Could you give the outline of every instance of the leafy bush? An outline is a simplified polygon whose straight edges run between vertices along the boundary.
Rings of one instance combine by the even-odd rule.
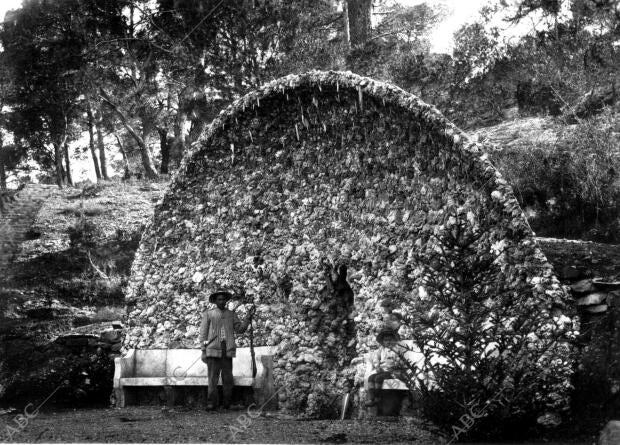
[[[529,149],[524,148],[505,150],[494,154],[496,164],[513,188],[521,205],[529,210],[530,222],[534,230],[540,235],[547,236],[584,238],[607,242],[620,242],[620,170],[620,151],[618,147],[618,136],[613,133],[612,116],[608,114],[601,125],[588,121],[579,123],[573,131],[569,131],[556,144],[539,144]]]
[[[84,348],[80,350],[67,348],[53,343],[32,350],[30,354],[13,363],[1,377],[0,386],[6,388],[2,399],[8,403],[30,403],[40,402],[57,389],[50,404],[58,403],[67,404],[83,403],[91,405],[95,403],[107,404],[112,390],[112,380],[114,368],[113,359],[107,354],[94,348]]]

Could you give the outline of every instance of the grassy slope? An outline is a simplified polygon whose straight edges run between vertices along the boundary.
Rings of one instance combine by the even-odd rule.
[[[46,323],[45,311],[35,309],[45,307],[57,308],[56,314],[73,314],[88,318],[81,323],[119,318],[120,312],[113,308],[123,306],[123,288],[129,273],[132,259],[140,238],[141,229],[152,213],[154,205],[165,189],[165,184],[127,183],[108,183],[81,189],[66,189],[58,196],[46,201],[37,216],[32,228],[32,238],[22,244],[16,259],[11,266],[11,279],[0,292],[0,296],[9,300],[6,327],[34,323]]]
[[[533,229],[539,236],[590,240],[599,242],[620,244],[620,110],[609,109],[596,117],[573,124],[567,124],[562,118],[544,117],[525,117],[507,120],[497,125],[476,130],[472,134],[491,148],[490,158],[511,185]]]
[[[152,213],[155,203],[163,193],[166,184],[124,183],[107,183],[80,189],[66,189],[44,203],[33,224],[29,239],[23,243],[0,290],[0,298],[5,299],[7,309],[0,324],[0,404],[19,406],[39,400],[53,388],[60,389],[54,396],[54,402],[87,405],[105,404],[110,397],[113,356],[89,340],[88,346],[54,341],[62,334],[77,333],[98,336],[106,321],[122,320],[125,313],[123,293],[135,251],[139,243],[142,228]]]

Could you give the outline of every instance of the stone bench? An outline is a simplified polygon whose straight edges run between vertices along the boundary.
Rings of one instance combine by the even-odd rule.
[[[168,393],[173,393],[175,387],[186,387],[191,386],[208,387],[207,365],[201,361],[201,349],[131,349],[122,357],[115,358],[115,370],[113,383],[116,407],[124,407],[133,403],[132,389],[140,387],[164,387]],[[269,401],[274,393],[273,370],[273,348],[267,347],[255,347],[256,377],[252,377],[252,370],[250,348],[237,348],[236,355],[233,359],[233,377],[235,386],[246,387],[251,387],[254,391],[255,402],[260,405]],[[220,377],[219,385],[223,384]]]

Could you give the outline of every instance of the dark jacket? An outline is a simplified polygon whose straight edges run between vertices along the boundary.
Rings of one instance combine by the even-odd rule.
[[[221,329],[224,328],[224,332],[226,343],[226,357],[235,357],[236,353],[235,333],[241,333],[245,332],[249,324],[249,318],[242,323],[235,313],[227,309],[223,310],[216,308],[204,311],[200,331],[199,341],[202,349],[205,343],[215,338],[215,341],[211,342],[206,348],[206,353],[207,357],[221,357],[221,343],[223,339],[221,336]]]

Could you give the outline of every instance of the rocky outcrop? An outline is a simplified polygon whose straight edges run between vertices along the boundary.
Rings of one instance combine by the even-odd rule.
[[[607,281],[599,278],[597,279],[587,279],[578,281],[570,286],[571,292],[576,297],[576,304],[579,309],[592,313],[601,313],[607,311],[613,299],[620,298],[620,281]]]
[[[536,238],[539,244],[549,260],[554,265],[556,272],[562,283],[566,285],[577,309],[584,314],[594,314],[603,315],[616,301],[620,302],[620,245],[603,244],[588,241],[545,238]]]
[[[95,347],[106,353],[119,353],[121,349],[124,332],[124,328],[121,321],[114,321],[112,322],[105,322],[90,324],[74,328],[68,332],[61,334],[56,338],[55,342],[61,344],[72,347],[77,347],[84,346]]]
[[[578,280],[598,278],[604,281],[615,276],[620,276],[620,245],[598,243],[590,241],[538,237],[537,242],[555,269],[558,276],[563,283],[572,284]]]
[[[555,269],[558,276],[571,297],[580,319],[580,335],[577,341],[578,351],[576,372],[574,376],[573,405],[573,414],[585,426],[598,423],[620,409],[620,245],[614,245],[575,240],[539,238],[538,243]]]

